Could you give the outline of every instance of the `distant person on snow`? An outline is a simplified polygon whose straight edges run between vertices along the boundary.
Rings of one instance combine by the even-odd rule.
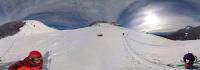
[[[185,54],[183,58],[185,65],[184,65],[186,69],[190,69],[194,68],[193,63],[194,65],[194,61],[198,58],[191,53],[186,53],[188,54]]]
[[[28,54],[30,55],[23,60],[24,61],[19,61],[11,65],[8,69],[9,70],[42,70],[42,67],[43,61],[41,53],[38,51],[32,51]]]

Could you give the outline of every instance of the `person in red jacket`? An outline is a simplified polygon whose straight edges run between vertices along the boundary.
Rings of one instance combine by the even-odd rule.
[[[38,51],[32,51],[28,54],[30,55],[24,59],[25,60],[19,61],[11,65],[8,69],[9,70],[42,70],[42,67],[43,61],[41,53]]]

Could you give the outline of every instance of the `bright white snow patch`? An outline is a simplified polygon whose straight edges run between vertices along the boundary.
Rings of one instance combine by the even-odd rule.
[[[18,36],[25,36],[35,34],[37,34],[49,32],[56,31],[56,29],[51,28],[47,26],[43,23],[39,21],[33,20],[26,20],[22,22],[25,22],[25,25],[24,26],[20,28],[20,32],[17,33]]]

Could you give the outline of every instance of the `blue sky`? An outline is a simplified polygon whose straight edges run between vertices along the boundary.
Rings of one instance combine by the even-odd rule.
[[[73,29],[85,27],[96,21],[102,21],[102,20],[110,22],[116,22],[120,24],[124,27],[130,28],[131,29],[149,32],[167,32],[174,31],[178,29],[183,28],[188,25],[195,26],[196,26],[200,25],[199,21],[200,21],[199,13],[200,11],[200,1],[196,0],[0,0],[0,22],[1,24],[12,21],[19,20],[23,20],[32,19],[41,21],[50,26],[59,29]]]

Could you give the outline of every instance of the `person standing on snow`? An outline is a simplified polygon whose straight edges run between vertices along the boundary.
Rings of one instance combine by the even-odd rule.
[[[194,61],[195,61],[197,57],[192,54],[193,53],[188,53],[184,55],[183,59],[185,64],[184,65],[186,69],[190,69],[194,68],[193,63],[194,65]]]
[[[24,61],[19,61],[11,65],[8,69],[9,70],[42,70],[43,61],[41,53],[38,51],[32,51],[28,54],[30,55],[23,60]]]

